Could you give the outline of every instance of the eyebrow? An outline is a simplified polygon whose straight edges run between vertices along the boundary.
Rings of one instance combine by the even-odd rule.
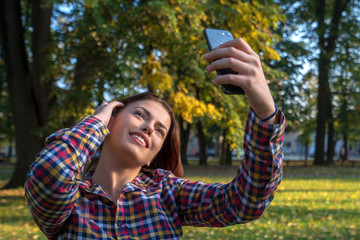
[[[134,109],[137,108],[139,108],[143,110],[146,115],[150,118],[152,117],[152,115],[146,108],[142,107],[134,107]],[[167,129],[163,123],[159,121],[157,121],[157,122],[161,128],[165,129],[167,133],[168,130]]]

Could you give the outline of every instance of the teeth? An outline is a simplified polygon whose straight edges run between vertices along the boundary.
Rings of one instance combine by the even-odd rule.
[[[145,146],[146,146],[146,144],[145,140],[141,137],[137,135],[131,135],[133,136],[137,139]]]

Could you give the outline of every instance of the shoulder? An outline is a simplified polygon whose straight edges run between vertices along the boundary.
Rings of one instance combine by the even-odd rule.
[[[153,176],[153,180],[157,182],[160,182],[170,178],[175,177],[173,173],[170,171],[162,169],[156,169],[152,171]]]
[[[170,171],[169,171],[162,169],[156,169],[151,172],[151,177],[148,175],[142,172],[139,175],[140,179],[147,185],[150,187],[151,186],[168,185],[177,186],[181,185],[181,183],[185,181],[184,179],[177,177]]]

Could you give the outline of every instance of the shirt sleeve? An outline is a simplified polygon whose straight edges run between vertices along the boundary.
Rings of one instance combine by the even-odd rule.
[[[86,116],[79,121],[74,127],[60,130],[46,138],[46,147],[36,156],[36,160],[31,165],[25,184],[25,196],[34,219],[40,228],[48,238],[53,238],[57,233],[64,222],[69,216],[79,196],[78,185],[75,177],[83,170],[85,164],[96,151],[107,134],[108,130],[102,121],[93,116]]]
[[[282,160],[283,156],[282,149],[282,145],[285,122],[285,117],[281,111],[277,112],[275,124],[268,124],[260,120],[250,108],[245,130],[243,147],[244,151],[244,157],[242,163],[238,168],[237,175],[229,184],[206,184],[199,182],[192,182],[187,180],[182,182],[178,194],[178,203],[179,215],[183,225],[223,227],[241,223],[245,223],[259,218],[264,212],[274,198],[275,192],[282,179]]]

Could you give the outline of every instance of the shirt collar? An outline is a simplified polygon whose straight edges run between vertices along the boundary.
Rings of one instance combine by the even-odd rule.
[[[151,187],[153,187],[153,186],[155,182],[149,177],[145,174],[141,172],[133,179],[133,180],[125,185],[124,191],[129,192],[137,191],[148,192]],[[92,177],[93,171],[89,171],[91,172],[86,173],[83,178],[78,181],[79,185],[79,187],[86,191],[86,192],[93,193],[106,196],[100,185],[94,184],[94,183],[91,177]]]

